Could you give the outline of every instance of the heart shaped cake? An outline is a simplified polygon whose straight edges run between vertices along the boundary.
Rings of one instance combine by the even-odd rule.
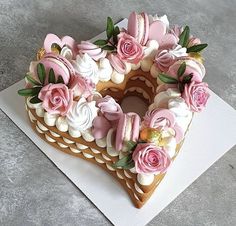
[[[180,150],[194,113],[202,111],[206,104],[209,94],[208,85],[202,81],[205,74],[201,52],[207,45],[201,43],[199,39],[190,34],[189,26],[181,27],[176,25],[170,28],[167,16],[160,17],[148,15],[144,13],[139,14],[132,12],[129,17],[127,28],[120,28],[114,25],[111,17],[107,18],[106,38],[97,40],[95,42],[85,41],[78,43],[68,35],[61,38],[53,34],[48,34],[44,41],[43,48],[39,49],[36,61],[32,61],[28,72],[25,77],[26,83],[25,88],[18,91],[20,95],[25,96],[27,113],[32,127],[41,138],[59,150],[96,164],[111,174],[124,188],[137,208],[141,208],[151,196],[161,181]],[[122,101],[129,96],[137,96],[147,103],[148,108],[143,118],[136,112],[123,112],[121,105]]]

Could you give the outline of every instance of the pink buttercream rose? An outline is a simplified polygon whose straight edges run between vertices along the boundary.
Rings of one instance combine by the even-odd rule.
[[[156,66],[161,72],[165,72],[168,71],[169,67],[176,61],[176,57],[167,50],[162,50],[162,51],[158,53],[155,57],[155,58],[154,62]]]
[[[107,95],[103,98],[102,98],[97,101],[97,105],[99,108],[101,112],[106,119],[110,121],[114,121],[118,120],[123,113],[123,112],[119,104],[111,97]]]
[[[195,112],[199,112],[203,110],[206,105],[208,99],[210,95],[209,92],[208,85],[207,83],[199,82],[192,81],[191,83],[185,85],[184,91],[182,95],[182,96],[185,100],[191,111]]]
[[[53,114],[59,114],[63,116],[65,116],[71,107],[73,102],[73,95],[72,90],[68,89],[67,85],[61,84],[52,84],[50,83],[42,88],[38,96],[39,99],[42,100],[42,106],[48,113]]]
[[[135,168],[137,172],[137,173],[144,174],[149,174],[162,173],[166,172],[166,171],[169,166],[171,162],[171,159],[167,153],[163,148],[155,146],[154,144],[150,143],[141,143],[139,144],[138,144],[134,151],[132,155],[132,159],[134,160],[135,164]]]
[[[91,95],[93,90],[95,89],[95,85],[92,81],[81,76],[77,74],[71,78],[69,86],[73,91],[74,96],[84,96],[86,98]]]
[[[142,59],[143,55],[143,49],[141,45],[141,44],[138,43],[135,38],[131,36],[124,32],[121,32],[118,36],[119,40],[118,41],[117,50],[118,56],[119,54],[120,59],[124,60],[128,62],[136,64]]]

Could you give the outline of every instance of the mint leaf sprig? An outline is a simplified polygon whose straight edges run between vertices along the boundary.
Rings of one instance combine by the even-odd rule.
[[[132,158],[132,155],[134,151],[138,144],[142,143],[146,143],[146,141],[141,141],[143,140],[135,142],[133,141],[127,141],[126,143],[127,149],[128,147],[127,155],[122,158],[116,162],[112,165],[113,168],[117,168],[119,167],[123,169],[130,169],[134,167],[135,165],[135,164]]]
[[[177,43],[183,47],[187,47],[188,41],[189,43],[190,30],[189,26],[185,26],[184,30],[183,31],[180,35],[179,38],[179,42]]]
[[[187,47],[189,43],[190,31],[190,30],[189,26],[185,26],[184,30],[182,32],[179,37],[179,42],[177,43],[183,47],[186,47],[187,49],[187,51],[185,52],[190,53],[195,52],[197,53],[201,51],[207,47],[209,45],[205,43],[201,44],[199,44],[189,47]]]
[[[111,51],[113,51],[117,49],[117,46],[116,48],[118,41],[118,36],[120,32],[120,30],[118,26],[114,26],[114,24],[111,18],[109,17],[107,17],[107,21],[106,32],[107,39],[100,39],[95,41],[94,44],[97,45],[104,50]]]
[[[177,72],[177,79],[172,77],[171,76],[164,73],[160,73],[158,76],[161,81],[167,84],[177,84],[180,91],[182,93],[186,84],[190,83],[193,76],[193,74],[191,73],[187,75],[184,75],[186,68],[186,64],[184,61],[180,66]]]
[[[46,78],[46,71],[44,65],[41,63],[40,62],[37,66],[37,75],[39,79],[39,81],[35,80],[30,74],[26,74],[25,77],[29,83],[30,83],[34,86],[31,88],[27,88],[18,90],[18,94],[22,96],[29,97],[33,97],[30,99],[30,103],[34,104],[42,102],[38,97],[38,95],[41,90],[45,84]],[[59,75],[57,80],[56,81],[54,70],[51,68],[49,71],[48,79],[48,83],[56,84],[59,83],[63,83],[64,85],[64,81],[61,75]]]
[[[196,52],[197,53],[201,51],[207,47],[209,45],[205,43],[204,44],[200,44],[189,47],[188,47],[186,52],[189,53]]]
[[[132,153],[129,153],[129,154],[125,156],[112,165],[113,168],[116,168],[121,167],[123,169],[130,169],[134,167],[135,165],[135,164],[132,158]]]

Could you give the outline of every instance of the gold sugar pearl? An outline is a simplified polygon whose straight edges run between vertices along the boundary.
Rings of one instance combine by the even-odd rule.
[[[60,49],[59,51],[56,47],[52,47],[51,50],[52,52],[56,54],[60,54]]]
[[[37,56],[37,60],[39,60],[44,56],[46,52],[44,48],[40,48],[37,53],[36,58]]]
[[[150,128],[145,128],[140,132],[140,136],[141,140],[147,141],[150,142],[157,142],[158,144],[161,135],[160,131],[156,130],[158,129]]]
[[[61,50],[61,48],[57,43],[53,43],[51,46],[51,51],[56,54],[60,54]]]
[[[198,53],[192,52],[194,53],[189,53],[189,56],[192,57],[198,61],[203,64],[203,60],[204,60],[200,53]]]

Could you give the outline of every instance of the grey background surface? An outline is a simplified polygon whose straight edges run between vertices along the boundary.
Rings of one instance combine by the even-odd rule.
[[[128,16],[131,11],[145,11],[151,14],[167,14],[171,24],[189,25],[195,35],[201,38],[203,42],[207,42],[209,46],[205,54],[207,74],[206,80],[215,92],[235,108],[236,104],[236,7],[236,1],[230,0],[226,1],[214,0],[165,1],[68,1],[57,0],[53,1],[9,0],[0,0],[0,91],[22,79],[24,74],[27,70],[29,63],[35,56],[35,52],[41,45],[46,34],[50,32],[60,35],[70,35],[78,40],[86,40],[98,34],[105,29],[106,16],[110,15],[116,22]],[[110,225],[109,221],[101,213],[51,162],[0,110],[0,225]],[[148,225],[179,225],[183,226],[196,225],[236,225],[236,148],[234,147],[208,170],[155,218]]]

